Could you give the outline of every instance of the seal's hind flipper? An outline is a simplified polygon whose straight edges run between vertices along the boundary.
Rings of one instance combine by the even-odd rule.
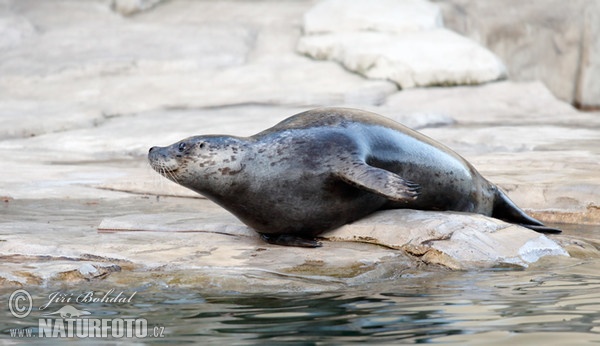
[[[528,228],[541,233],[561,233],[562,231],[558,229],[545,226],[542,222],[528,215],[522,210],[503,192],[498,188],[496,188],[496,194],[494,204],[494,208],[492,213],[492,217],[496,218]]]
[[[321,247],[322,243],[315,240],[300,237],[288,234],[271,234],[261,233],[260,235],[262,239],[268,243],[276,245],[288,246],[303,247],[312,248]]]
[[[521,226],[534,230],[534,231],[542,233],[557,234],[562,232],[562,230],[555,228],[544,226],[533,225],[523,224],[518,224]]]
[[[335,175],[347,183],[354,186],[382,196],[392,201],[401,202],[406,202],[409,200],[414,200],[419,196],[420,190],[420,185],[407,180],[392,172],[371,166],[365,163],[355,163],[350,166],[335,172]]]

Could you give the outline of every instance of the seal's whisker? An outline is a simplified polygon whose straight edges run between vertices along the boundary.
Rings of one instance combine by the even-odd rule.
[[[169,171],[165,168],[163,168],[164,172],[164,175],[171,180],[177,183],[179,183],[179,181],[177,177],[173,172]]]

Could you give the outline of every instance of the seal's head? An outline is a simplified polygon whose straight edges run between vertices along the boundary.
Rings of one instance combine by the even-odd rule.
[[[226,188],[231,182],[234,176],[243,171],[244,167],[242,160],[247,151],[247,145],[243,139],[229,136],[197,136],[187,138],[166,147],[153,147],[149,149],[148,160],[153,169],[165,177],[181,185],[203,194]]]

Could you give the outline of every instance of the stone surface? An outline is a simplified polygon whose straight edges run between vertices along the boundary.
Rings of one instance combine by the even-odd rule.
[[[11,4],[12,13],[31,22],[41,32],[2,52],[0,63],[0,103],[43,103],[69,106],[75,105],[111,116],[134,113],[162,108],[182,108],[211,107],[249,103],[284,104],[308,104],[337,103],[378,104],[397,89],[391,82],[371,81],[348,73],[335,63],[315,63],[294,53],[293,48],[300,34],[296,23],[310,4],[303,2],[293,5],[264,1],[248,4],[236,2],[208,2],[170,1],[150,11],[124,18],[113,12],[102,2],[87,2],[53,1],[41,2],[24,0]],[[15,112],[14,117],[19,118],[23,112]],[[265,15],[274,11],[279,15]],[[59,15],[47,16],[51,12]]]
[[[499,56],[506,65],[510,78],[517,81],[542,80],[556,96],[570,103],[576,103],[585,107],[600,107],[600,89],[598,85],[600,60],[599,56],[600,44],[597,38],[600,34],[599,20],[600,6],[596,0],[577,0],[571,1],[549,0],[539,0],[524,2],[517,0],[495,0],[489,1],[461,0],[434,1],[442,9],[446,26],[481,43]]]
[[[402,33],[408,31],[417,31],[442,27],[443,23],[440,9],[428,1],[422,0],[374,0],[367,2],[356,0],[324,0],[316,3],[303,17],[303,29],[306,34],[353,31],[373,31],[395,33]]]
[[[512,265],[525,267],[545,256],[551,255],[566,256],[567,252],[560,246],[545,236],[530,230],[480,215],[473,215],[457,213],[443,213],[409,210],[393,210],[380,212],[326,234],[327,239],[373,243],[392,248],[401,249],[413,255],[418,256],[426,263],[442,265],[454,269],[469,269],[493,266]]]
[[[117,12],[123,15],[129,16],[152,8],[161,2],[163,0],[112,0],[111,4],[111,8]]]
[[[407,1],[380,0],[367,3],[356,1],[327,0],[317,4],[305,14],[303,25],[305,34],[298,42],[297,50],[301,53],[316,59],[337,61],[350,70],[369,78],[389,80],[395,83],[402,89],[418,86],[479,84],[503,78],[505,73],[503,64],[494,54],[470,40],[443,28],[438,8],[429,2],[417,0]]]
[[[375,244],[388,248],[401,250],[416,257],[414,261],[422,261],[428,264],[436,264],[455,269],[469,269],[505,265],[512,265],[525,267],[546,255],[567,256],[567,252],[554,242],[545,236],[530,230],[479,215],[472,215],[457,213],[442,213],[408,210],[392,210],[379,212],[363,219],[321,235],[326,240]],[[181,213],[141,214],[132,214],[120,217],[103,219],[98,228],[102,232],[129,231],[171,232],[202,232],[238,236],[239,246],[248,242],[247,237],[260,242],[257,233],[241,223],[236,218],[222,210],[213,210],[212,213],[194,214]],[[274,263],[271,270],[278,270],[279,263]]]
[[[398,34],[371,32],[356,33],[352,32],[304,36],[299,40],[298,51],[316,59],[338,61],[346,68],[369,78],[391,80],[403,89],[421,86],[478,84],[504,78],[504,66],[491,52],[472,41],[445,29],[423,31]]]
[[[30,21],[23,17],[15,14],[10,9],[10,5],[6,2],[2,2],[0,5],[0,51],[9,49],[13,47],[17,46],[31,38],[36,34],[35,28]]]
[[[205,288],[222,288],[242,291],[269,290],[284,284],[287,289],[317,290],[332,289],[341,285],[350,285],[391,279],[427,264],[431,268],[471,269],[505,265],[525,267],[546,255],[569,256],[557,243],[535,232],[486,217],[455,213],[442,213],[402,210],[380,212],[357,222],[324,234],[323,248],[309,249],[282,247],[264,243],[257,234],[224,210],[207,201],[197,201],[192,204],[203,212],[169,212],[145,213],[121,212],[121,216],[107,216],[98,225],[98,232],[89,228],[82,235],[80,227],[60,226],[61,237],[67,244],[57,243],[53,231],[57,226],[53,220],[49,225],[39,222],[5,221],[0,226],[11,233],[2,235],[0,254],[5,264],[0,272],[0,277],[12,284],[34,284],[38,285],[106,279],[125,280],[132,275],[150,281],[153,276],[166,272],[187,284],[203,283]],[[18,264],[25,261],[29,264],[26,269]],[[255,287],[244,286],[255,281]],[[186,271],[185,277],[175,273]]]
[[[49,101],[45,102],[19,101],[10,101],[0,102],[0,116],[3,125],[0,129],[0,139],[21,138],[33,137],[43,134],[55,132],[61,132],[76,129],[96,126],[105,121],[106,119],[100,111],[84,107],[79,107],[66,103]]]
[[[394,94],[387,99],[383,107],[402,110],[409,113],[418,112],[447,115],[461,123],[473,123],[489,125],[550,124],[565,125],[584,122],[599,126],[600,120],[588,113],[579,112],[569,104],[557,100],[544,84],[540,82],[524,82],[518,83],[506,82],[491,83],[475,87],[467,87],[413,89]]]
[[[328,242],[325,247],[311,250],[267,245],[228,213],[208,201],[195,201],[192,206],[199,207],[200,213],[189,213],[189,200],[153,202],[155,211],[166,203],[178,208],[187,209],[187,213],[177,212],[163,212],[148,214],[124,213],[117,207],[110,213],[123,214],[100,223],[100,227],[123,230],[144,228],[150,231],[116,232],[96,232],[97,223],[94,227],[69,225],[59,219],[46,222],[11,221],[3,220],[0,227],[5,231],[0,244],[0,256],[4,264],[0,270],[0,276],[6,285],[53,285],[59,283],[76,283],[83,280],[109,280],[121,285],[163,282],[170,286],[194,285],[209,289],[248,292],[258,291],[331,290],[347,285],[387,280],[403,273],[413,271],[413,260],[402,252],[368,244]],[[81,207],[80,219],[96,220],[95,213],[105,214],[111,205],[100,203]],[[19,201],[7,207],[14,212],[20,210]],[[70,202],[58,208],[78,208],[76,203]],[[138,200],[132,209],[148,203]],[[53,233],[60,229],[60,242]],[[24,269],[22,262],[29,264]],[[200,229],[210,231],[194,232]]]
[[[19,18],[20,24],[7,26],[16,33],[0,37],[0,89],[0,163],[0,284],[13,286],[97,284],[101,280],[108,285],[173,287],[186,285],[218,291],[291,291],[332,290],[453,268],[479,268],[498,265],[525,266],[545,254],[560,254],[555,241],[574,257],[554,256],[556,261],[586,261],[598,259],[599,242],[593,228],[600,223],[598,174],[600,127],[598,114],[580,112],[557,100],[539,83],[499,83],[469,87],[412,89],[399,92],[393,82],[364,79],[333,62],[315,61],[295,53],[303,16],[315,3],[311,1],[198,1],[172,0],[128,17],[111,11],[110,1],[0,0],[0,18]],[[484,176],[504,189],[519,205],[543,220],[579,223],[575,232],[552,238],[474,215],[396,211],[374,215],[334,232],[339,241],[326,241],[322,249],[291,249],[267,245],[220,207],[154,173],[144,159],[149,146],[169,144],[184,137],[201,134],[251,135],[314,105],[351,106],[374,111],[416,128],[463,154]],[[138,228],[152,231],[98,232],[99,228]],[[201,227],[211,232],[185,232]],[[582,223],[590,224],[589,232],[582,231]]]
[[[600,4],[596,1],[589,1],[583,9],[584,15],[582,43],[581,63],[580,70],[581,75],[576,88],[575,102],[582,107],[596,109],[600,108],[600,43],[597,36],[600,35]]]

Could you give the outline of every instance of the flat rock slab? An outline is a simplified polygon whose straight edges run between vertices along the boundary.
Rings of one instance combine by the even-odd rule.
[[[80,229],[61,229],[61,241],[57,241],[56,237],[39,237],[43,230],[48,232],[47,225],[30,223],[24,226],[22,222],[13,224],[14,229],[27,227],[31,233],[3,236],[0,245],[0,258],[4,264],[0,270],[0,285],[49,285],[99,280],[119,286],[155,285],[200,287],[209,290],[246,292],[285,291],[311,291],[334,290],[344,286],[388,280],[408,272],[416,272],[415,261],[404,253],[369,244],[333,242],[328,242],[321,248],[311,249],[282,247],[265,244],[255,234],[243,232],[243,225],[209,226],[205,229],[218,228],[224,232],[116,232],[110,233],[90,231],[82,233]],[[140,220],[155,221],[155,216],[131,215],[129,228],[138,229],[136,225]],[[173,215],[160,215],[165,227],[185,216],[177,213]],[[187,215],[182,224],[193,223],[193,215]],[[195,222],[195,230],[204,229]],[[4,229],[10,229],[11,225],[3,224]],[[116,220],[122,227],[124,219]],[[28,263],[24,269],[22,262]]]
[[[567,252],[546,236],[524,228],[480,215],[457,213],[444,213],[409,210],[390,210],[376,213],[368,217],[322,235],[325,240],[333,241],[371,243],[390,249],[397,249],[414,256],[414,261],[423,261],[429,264],[437,264],[454,269],[463,269],[489,267],[508,264],[525,267],[546,255],[568,256]],[[239,245],[256,244],[260,239],[256,233],[229,214],[218,209],[211,212],[200,214],[179,213],[159,214],[138,214],[104,219],[98,229],[102,232],[135,231],[170,232],[206,232],[234,236],[238,236]],[[275,251],[282,248],[274,246]],[[329,242],[324,242],[327,248]]]
[[[379,104],[398,88],[391,82],[368,80],[346,71],[338,64],[331,62],[316,62],[293,52],[300,33],[298,27],[301,16],[310,5],[308,1],[288,2],[259,1],[246,4],[235,1],[206,2],[168,1],[150,11],[124,17],[111,10],[108,1],[77,2],[67,1],[42,2],[10,1],[12,11],[0,19],[0,109],[6,109],[0,117],[10,119],[7,129],[0,130],[0,138],[49,132],[81,126],[96,113],[112,116],[169,108],[210,107],[248,103],[291,104],[363,103]],[[113,1],[115,11],[126,14],[154,5],[155,1]],[[68,116],[68,122],[53,114],[58,113]],[[45,117],[39,124],[34,123],[33,113],[38,120]],[[88,117],[78,113],[93,113]]]
[[[65,202],[56,206],[48,206],[46,213],[56,214],[55,219],[47,221],[37,216],[40,205],[16,201],[3,202],[9,212],[20,215],[19,219],[4,219],[0,225],[3,232],[0,243],[0,286],[43,286],[94,282],[116,287],[160,286],[171,287],[200,287],[204,290],[243,292],[322,291],[399,279],[405,276],[425,276],[450,269],[480,269],[492,267],[523,268],[546,260],[577,261],[583,258],[600,258],[599,244],[561,236],[548,237],[523,228],[478,215],[407,210],[393,210],[381,212],[323,235],[323,247],[312,249],[271,245],[263,242],[257,234],[221,208],[205,200],[173,199],[157,200],[137,198],[125,199],[117,204],[97,201]],[[75,209],[82,220],[64,220]]]

